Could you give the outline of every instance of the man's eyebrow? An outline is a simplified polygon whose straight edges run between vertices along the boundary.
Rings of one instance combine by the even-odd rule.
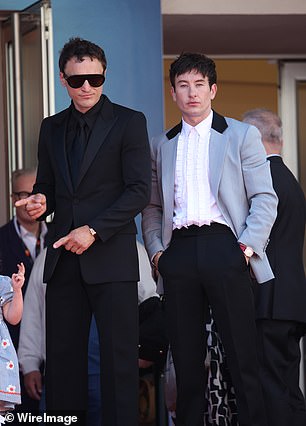
[[[189,83],[189,80],[181,79],[180,80],[178,76],[177,81],[177,83],[186,82],[184,83]],[[202,78],[195,80],[196,84],[197,82],[201,82],[205,81],[205,79],[204,77]]]

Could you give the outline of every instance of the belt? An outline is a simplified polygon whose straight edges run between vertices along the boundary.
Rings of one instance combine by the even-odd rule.
[[[192,236],[202,235],[217,234],[221,234],[232,233],[231,229],[226,225],[215,222],[214,222],[209,225],[198,226],[196,225],[192,225],[187,228],[184,227],[180,229],[175,229],[173,232],[172,237],[174,238],[178,238]]]

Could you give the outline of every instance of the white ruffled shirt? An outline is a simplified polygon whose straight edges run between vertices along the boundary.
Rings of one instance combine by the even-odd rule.
[[[209,144],[213,114],[212,110],[208,117],[194,127],[182,120],[182,130],[178,140],[177,154],[175,176],[174,210],[173,229],[178,229],[195,225],[199,226],[210,225],[212,221],[227,225],[217,205],[210,188],[209,177]]]

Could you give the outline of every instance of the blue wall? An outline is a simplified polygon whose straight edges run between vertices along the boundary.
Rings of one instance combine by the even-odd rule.
[[[22,0],[0,0],[0,10],[22,10],[27,7],[34,3],[36,1]]]
[[[60,85],[59,79],[58,60],[59,52],[69,38],[77,36],[88,39],[102,46],[106,54],[108,65],[104,93],[113,101],[141,111],[146,115],[150,137],[163,131],[163,78],[162,55],[162,22],[160,0],[51,0],[53,20],[54,46],[55,96],[55,107],[57,112],[67,107],[70,101],[65,89]],[[0,10],[9,9],[21,10],[33,4],[35,0],[0,0]],[[137,226],[140,231],[140,217],[137,216]],[[137,237],[141,240],[141,232]]]
[[[148,128],[150,137],[159,133],[163,130],[163,79],[162,56],[162,21],[160,0],[50,0],[53,14],[54,44],[55,79],[55,97],[56,111],[63,109],[70,103],[65,91],[59,83],[58,72],[58,58],[60,49],[70,37],[77,36],[88,39],[102,46],[105,51],[108,62],[107,78],[104,87],[104,93],[113,101],[144,112],[148,121]],[[0,0],[0,10],[21,10],[34,4],[37,0]]]
[[[54,43],[56,111],[63,110],[70,102],[65,89],[60,84],[58,76],[58,58],[60,49],[70,37],[77,36],[88,39],[103,47],[108,61],[106,80],[104,87],[104,93],[113,101],[144,112],[147,118],[149,135],[150,137],[163,131],[163,79],[162,56],[162,22],[160,4],[160,0],[52,0]],[[139,233],[138,238],[142,240],[140,225],[140,216],[138,215],[136,222]]]
[[[58,78],[58,57],[60,49],[70,37],[77,36],[88,39],[102,46],[105,51],[108,63],[104,93],[114,102],[119,103],[144,112],[148,121],[148,128],[150,136],[160,133],[163,129],[162,32],[160,0],[52,0],[54,43],[55,72],[56,112],[69,105],[69,99]]]

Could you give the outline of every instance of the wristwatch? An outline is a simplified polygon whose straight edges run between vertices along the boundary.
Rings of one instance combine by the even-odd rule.
[[[240,243],[239,242],[240,247],[242,250],[245,256],[249,258],[253,256],[254,252],[254,251],[251,247],[244,245],[246,244]]]
[[[98,239],[98,235],[96,231],[92,228],[89,228],[89,231],[96,241]]]

